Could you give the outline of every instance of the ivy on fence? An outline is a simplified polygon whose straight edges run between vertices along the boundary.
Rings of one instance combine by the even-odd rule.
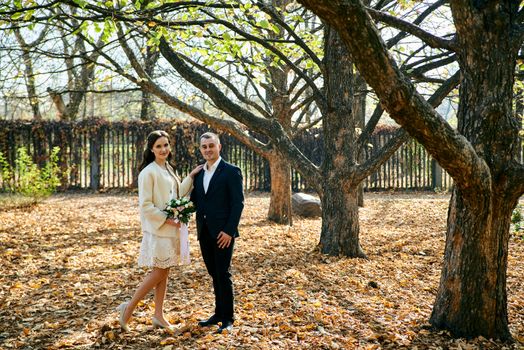
[[[18,148],[25,147],[35,163],[41,165],[48,160],[53,147],[60,147],[57,163],[60,169],[60,177],[61,189],[84,188],[98,189],[136,187],[139,166],[148,133],[154,130],[161,129],[170,133],[174,142],[173,149],[177,172],[181,175],[187,174],[192,168],[203,161],[198,150],[198,137],[205,131],[215,131],[200,122],[153,121],[149,122],[137,121],[126,121],[110,122],[104,119],[93,118],[76,122],[54,121],[12,121],[0,120],[0,150],[9,164],[14,165]],[[396,152],[393,156],[365,181],[364,188],[368,190],[412,189],[419,190],[435,189],[446,190],[451,186],[451,179],[425,151],[421,146],[414,141],[410,141]],[[244,186],[247,191],[268,191],[270,187],[270,173],[267,161],[230,135],[219,132],[221,138],[223,158],[240,166],[244,174]],[[322,147],[322,134],[318,129],[303,134],[294,139],[295,144],[316,164],[320,164],[323,158]],[[385,144],[394,131],[393,127],[381,127],[372,137],[366,158]],[[307,191],[311,189],[294,169],[292,175],[293,191]],[[0,187],[5,190],[7,184],[6,179],[0,176]]]

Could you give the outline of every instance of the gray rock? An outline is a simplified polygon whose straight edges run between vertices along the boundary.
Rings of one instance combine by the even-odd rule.
[[[296,193],[292,195],[292,209],[294,214],[306,217],[321,217],[322,213],[321,207],[321,203],[319,199],[313,196],[303,193]]]

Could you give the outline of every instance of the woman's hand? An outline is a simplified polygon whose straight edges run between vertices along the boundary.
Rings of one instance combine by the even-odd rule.
[[[193,180],[195,176],[201,171],[204,166],[204,164],[200,164],[202,165],[199,165],[192,170],[189,175]]]
[[[180,228],[181,224],[178,220],[178,222],[176,221],[172,218],[167,218],[165,222],[167,224],[175,227]]]

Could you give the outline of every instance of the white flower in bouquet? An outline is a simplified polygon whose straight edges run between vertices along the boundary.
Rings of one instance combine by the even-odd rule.
[[[173,218],[177,223],[180,222],[187,224],[189,221],[192,213],[196,212],[196,209],[191,201],[187,197],[183,197],[178,199],[173,199],[168,202],[164,211],[167,214],[168,218]]]

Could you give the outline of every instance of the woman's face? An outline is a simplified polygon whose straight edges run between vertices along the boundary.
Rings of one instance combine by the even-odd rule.
[[[158,138],[154,144],[152,148],[152,152],[153,152],[155,156],[155,160],[161,161],[165,161],[169,155],[171,150],[168,138],[163,136],[159,138]]]

